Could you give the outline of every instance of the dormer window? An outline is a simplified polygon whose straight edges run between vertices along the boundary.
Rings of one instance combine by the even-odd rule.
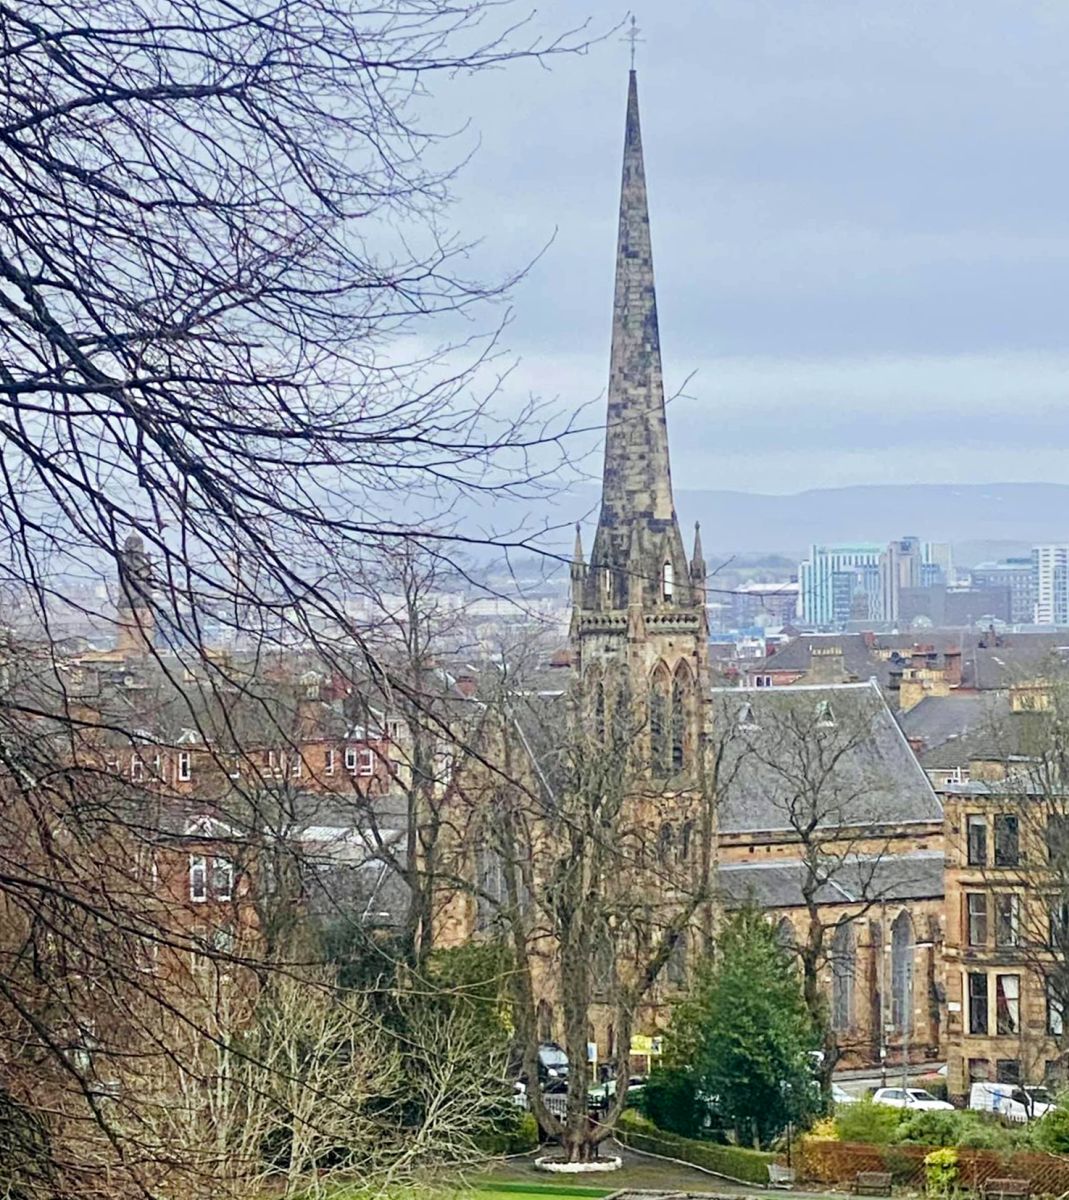
[[[670,561],[665,561],[662,568],[662,596],[664,600],[671,600],[673,596],[674,584],[674,577],[673,566]]]
[[[752,705],[747,701],[742,704],[737,712],[736,723],[737,727],[741,730],[757,730],[759,727],[755,719]]]

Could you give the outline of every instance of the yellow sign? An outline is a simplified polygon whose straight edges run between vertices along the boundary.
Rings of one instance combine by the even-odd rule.
[[[630,1052],[633,1055],[643,1055],[647,1056],[660,1052],[660,1039],[646,1035],[634,1034],[631,1039]]]

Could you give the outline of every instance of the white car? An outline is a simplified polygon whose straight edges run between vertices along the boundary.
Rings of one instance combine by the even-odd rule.
[[[835,1106],[849,1105],[857,1103],[859,1099],[857,1096],[851,1094],[838,1084],[833,1082],[831,1093],[832,1100]]]
[[[953,1105],[937,1098],[923,1089],[886,1087],[875,1090],[872,1099],[873,1103],[919,1111],[953,1111]]]

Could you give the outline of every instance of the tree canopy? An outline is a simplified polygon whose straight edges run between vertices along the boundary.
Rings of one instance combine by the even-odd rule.
[[[768,1144],[789,1122],[803,1120],[819,1107],[820,1097],[813,1075],[811,1053],[816,1040],[796,966],[777,941],[774,929],[756,909],[745,909],[729,918],[721,933],[715,962],[699,976],[692,994],[676,1011],[672,1021],[670,1061],[674,1067],[691,1071],[699,1093],[710,1098],[727,1126],[734,1128],[740,1143]]]

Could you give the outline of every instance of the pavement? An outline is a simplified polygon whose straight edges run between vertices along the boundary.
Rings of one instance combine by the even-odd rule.
[[[889,1066],[885,1070],[873,1069],[836,1071],[833,1075],[833,1081],[843,1087],[849,1094],[862,1097],[879,1087],[900,1085],[903,1073],[901,1066]],[[906,1072],[910,1087],[916,1084],[919,1079],[939,1073],[944,1064],[939,1062],[911,1065]]]

